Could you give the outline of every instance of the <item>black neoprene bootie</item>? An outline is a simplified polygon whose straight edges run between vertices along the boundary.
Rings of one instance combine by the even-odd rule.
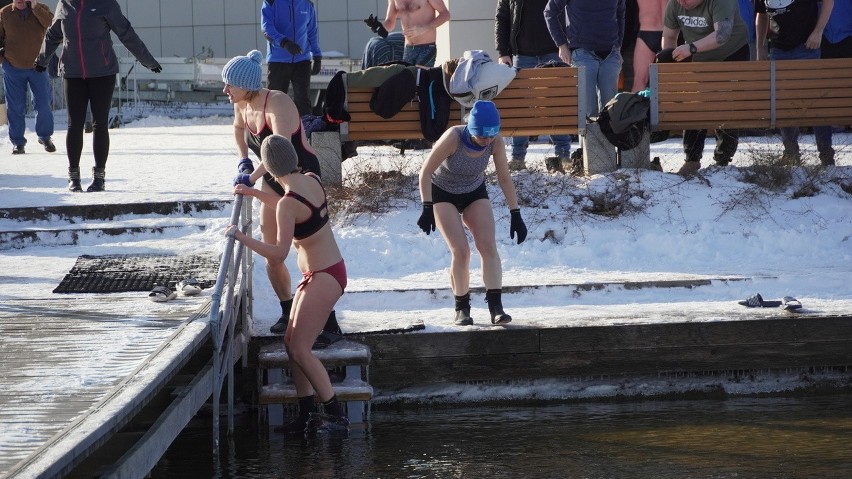
[[[69,175],[68,186],[68,190],[72,192],[82,192],[80,169],[78,168],[69,168],[68,171]]]
[[[465,295],[459,296],[455,296],[455,315],[454,324],[461,326],[472,325],[473,321],[470,315],[470,294],[466,293]]]
[[[93,179],[91,184],[87,187],[87,192],[100,192],[105,191],[105,169],[103,168],[93,167]]]
[[[511,316],[505,313],[503,309],[501,297],[501,289],[486,290],[486,299],[491,317],[492,324],[499,325],[506,324],[512,321]]]

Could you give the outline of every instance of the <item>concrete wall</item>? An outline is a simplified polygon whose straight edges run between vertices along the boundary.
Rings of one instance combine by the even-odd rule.
[[[226,58],[244,54],[253,48],[266,52],[266,43],[260,31],[260,9],[263,0],[118,0],[122,10],[154,56],[160,57],[175,56],[179,57],[206,56]],[[337,51],[350,58],[361,58],[365,44],[373,34],[362,21],[372,13],[384,19],[388,0],[313,0],[318,12],[320,44],[323,51]],[[460,56],[465,49],[486,49],[494,58],[494,13],[497,0],[445,0],[453,20],[440,28],[438,34],[439,62],[448,58]],[[120,56],[128,56],[127,51],[116,40],[116,50]],[[46,0],[45,3],[55,11],[57,0]]]

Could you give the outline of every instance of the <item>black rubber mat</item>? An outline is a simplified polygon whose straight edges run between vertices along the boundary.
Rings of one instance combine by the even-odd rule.
[[[177,282],[187,278],[193,277],[199,281],[204,289],[215,285],[220,260],[218,255],[208,255],[113,255],[97,256],[85,255],[78,257],[74,266],[53,291],[53,293],[109,293],[139,291],[150,291],[155,285],[164,285],[173,288]]]

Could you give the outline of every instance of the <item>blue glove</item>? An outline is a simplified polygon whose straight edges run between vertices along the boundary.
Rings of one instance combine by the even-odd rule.
[[[521,244],[526,239],[527,233],[527,229],[525,224],[521,217],[520,209],[514,209],[510,211],[510,238],[513,239],[515,238],[515,234],[517,233],[517,244]]]
[[[423,202],[422,211],[421,215],[417,221],[417,225],[428,235],[435,231],[436,227],[433,209],[433,202]]]
[[[248,158],[242,158],[238,164],[238,173],[243,174],[250,174],[254,171],[254,167],[252,161]]]
[[[241,184],[251,187],[255,184],[250,180],[250,174],[246,173],[240,173],[235,177],[233,182],[234,186]]]

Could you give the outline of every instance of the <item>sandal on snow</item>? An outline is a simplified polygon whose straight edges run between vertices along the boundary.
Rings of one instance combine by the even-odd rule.
[[[177,292],[168,288],[164,286],[155,286],[151,291],[148,296],[151,301],[158,302],[165,302],[169,301],[173,299],[177,296]]]
[[[802,303],[795,298],[791,296],[785,296],[782,300],[782,309],[792,312],[798,312],[802,307]]]
[[[781,306],[782,302],[780,301],[770,301],[764,300],[760,294],[756,294],[744,300],[738,301],[738,304],[748,307],[776,307]]]
[[[201,284],[197,279],[193,278],[187,278],[177,283],[177,290],[181,292],[185,296],[194,296],[199,294],[202,290]]]

